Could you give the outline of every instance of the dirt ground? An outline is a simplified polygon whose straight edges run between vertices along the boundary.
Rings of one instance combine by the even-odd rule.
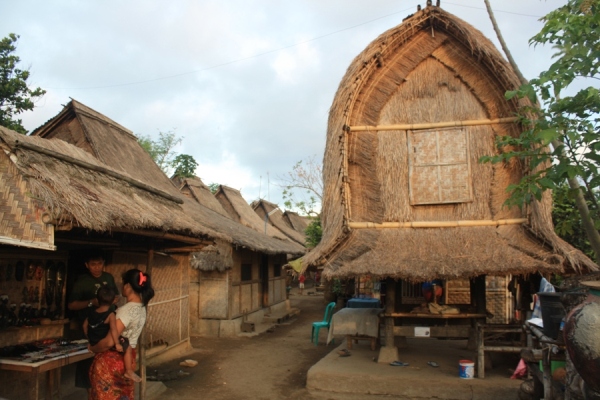
[[[306,377],[309,369],[339,346],[342,338],[336,338],[336,345],[325,346],[327,331],[322,329],[319,346],[314,346],[310,341],[312,322],[322,320],[325,303],[322,295],[310,295],[311,289],[305,289],[304,295],[300,296],[294,288],[290,296],[291,306],[301,310],[300,314],[289,322],[278,325],[270,332],[264,332],[258,336],[227,339],[194,337],[191,341],[194,348],[193,352],[177,359],[152,367],[148,367],[148,375],[159,374],[165,379],[160,379],[168,389],[159,398],[184,400],[202,398],[220,400],[228,399],[245,400],[256,399],[357,400],[393,398],[385,395],[369,396],[362,393],[309,393],[306,387]],[[515,397],[519,382],[507,380],[511,372],[505,366],[494,369],[502,375],[496,378],[503,386],[507,385],[513,387],[510,392]],[[485,381],[477,382],[457,379],[455,370],[450,381],[454,385],[464,385],[468,382],[487,385],[494,383],[493,375]],[[179,366],[179,362],[189,358],[199,361],[197,366],[189,368]],[[176,377],[179,371],[189,373],[189,375]],[[372,364],[374,368],[387,368],[381,365]],[[403,357],[408,357],[411,352],[406,352]],[[400,371],[389,366],[389,370]],[[418,385],[426,383],[414,381]]]
[[[191,341],[195,351],[184,358],[177,359],[154,367],[149,367],[147,373],[151,376],[156,369],[161,375],[176,376],[179,370],[190,373],[190,375],[162,381],[169,388],[159,397],[185,400],[202,398],[213,399],[234,399],[238,400],[253,399],[315,399],[305,390],[307,370],[334,349],[333,345],[325,346],[327,330],[321,330],[320,346],[314,346],[310,341],[312,322],[322,320],[325,303],[322,295],[306,295],[311,289],[305,289],[305,294],[301,296],[294,292],[290,294],[290,306],[301,309],[300,314],[289,322],[278,325],[270,332],[265,332],[258,336],[227,339],[194,337]],[[179,366],[179,362],[189,358],[199,361],[197,366],[189,368]]]

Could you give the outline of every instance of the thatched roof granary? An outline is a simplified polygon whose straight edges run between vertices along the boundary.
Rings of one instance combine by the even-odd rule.
[[[270,202],[263,199],[253,201],[250,205],[259,216],[262,219],[267,221],[293,241],[304,246],[306,242],[306,238],[304,233],[301,233],[290,227],[288,225],[284,220],[283,213],[276,204]]]
[[[486,274],[495,275],[597,270],[598,266],[580,252],[556,236],[552,226],[550,193],[525,209],[504,207],[507,186],[520,180],[524,167],[516,162],[508,164],[479,164],[479,157],[496,153],[495,137],[518,134],[522,129],[513,118],[519,106],[516,100],[506,101],[503,93],[519,86],[519,81],[510,67],[490,41],[469,24],[435,6],[428,6],[381,35],[353,60],[341,82],[330,111],[323,174],[325,191],[322,211],[323,241],[304,258],[305,265],[323,267],[325,277],[348,277],[369,274],[373,276],[421,281],[434,278],[473,277]]]

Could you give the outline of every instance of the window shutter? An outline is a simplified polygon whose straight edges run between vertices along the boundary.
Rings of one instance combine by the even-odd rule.
[[[409,188],[411,205],[458,203],[472,201],[472,186],[470,168],[468,130],[460,128],[452,128],[443,130],[415,131],[408,131]]]

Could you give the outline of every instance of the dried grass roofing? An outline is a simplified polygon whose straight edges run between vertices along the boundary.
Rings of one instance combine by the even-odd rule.
[[[524,168],[517,163],[491,165],[478,163],[479,157],[494,153],[494,136],[519,134],[520,126],[510,123],[462,128],[470,149],[473,200],[465,203],[414,206],[410,201],[407,137],[412,134],[410,130],[348,132],[348,127],[425,123],[512,117],[519,106],[518,102],[504,100],[504,92],[520,85],[517,77],[491,42],[472,26],[437,7],[429,6],[408,18],[400,25],[382,34],[353,60],[341,82],[330,110],[324,165],[324,193],[322,213],[323,238],[320,244],[303,258],[306,266],[324,266],[324,277],[346,277],[367,274],[419,281],[434,278],[472,277],[483,274],[498,275],[538,272],[584,272],[598,270],[598,266],[583,254],[555,235],[551,219],[551,195],[546,191],[541,202],[536,202],[524,211],[503,207],[507,184],[517,182]],[[388,223],[423,221],[497,220],[524,218],[529,222],[519,225],[478,227],[432,228],[356,229],[349,225],[356,222]]]
[[[229,214],[230,217],[244,225],[256,231],[281,240],[289,240],[287,236],[260,217],[245,200],[242,196],[240,191],[224,185],[220,185],[215,197]]]
[[[263,199],[252,201],[251,206],[258,215],[262,218],[268,215],[268,222],[283,233],[289,238],[299,244],[304,246],[306,242],[306,237],[304,233],[301,233],[288,226],[284,219],[283,213],[276,204],[267,201]]]
[[[212,194],[206,185],[198,178],[186,179],[183,182],[191,183],[194,187],[196,199],[184,202],[184,209],[186,213],[200,223],[227,236],[229,242],[235,246],[269,254],[289,254],[295,256],[299,256],[305,253],[304,248],[288,240],[275,238],[254,230],[230,218]],[[207,207],[205,204],[211,204]]]
[[[72,99],[59,114],[31,133],[32,136],[41,136],[49,139],[59,134],[73,136],[76,129],[81,128],[85,143],[81,143],[82,139],[78,138],[72,140],[62,139],[91,152],[99,161],[140,181],[148,183],[155,187],[175,195],[179,195],[178,191],[170,180],[140,146],[135,135],[129,130],[109,118],[77,101]],[[74,120],[78,121],[79,126],[72,126],[70,122]]]
[[[174,233],[199,238],[221,238],[225,236],[198,223],[186,215],[182,207],[171,194],[156,189],[134,178],[103,163],[88,153],[75,146],[60,140],[50,140],[34,136],[25,136],[4,128],[0,127],[0,140],[3,162],[15,176],[23,177],[29,197],[34,200],[37,208],[35,212],[46,213],[55,224],[79,227],[99,232],[105,232],[113,230],[147,230]],[[15,181],[3,181],[2,185],[12,185]]]

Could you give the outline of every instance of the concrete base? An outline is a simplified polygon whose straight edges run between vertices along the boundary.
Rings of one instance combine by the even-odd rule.
[[[409,339],[407,349],[402,351],[399,360],[409,364],[408,366],[393,366],[380,362],[373,362],[378,352],[370,350],[369,346],[354,346],[349,357],[340,357],[337,351],[345,347],[345,343],[339,346],[313,366],[307,373],[307,390],[317,399],[345,398],[351,399],[372,398],[376,396],[398,399],[481,400],[503,400],[516,398],[522,380],[511,379],[506,364],[486,374],[485,379],[460,379],[459,374],[459,359],[471,359],[476,354],[466,349],[466,341],[460,341],[428,339]],[[426,363],[434,360],[440,367],[434,368]],[[510,368],[516,366],[511,363]]]
[[[379,363],[383,363],[388,364],[394,361],[398,360],[398,348],[394,346],[382,346],[380,349],[378,359],[377,359]]]

